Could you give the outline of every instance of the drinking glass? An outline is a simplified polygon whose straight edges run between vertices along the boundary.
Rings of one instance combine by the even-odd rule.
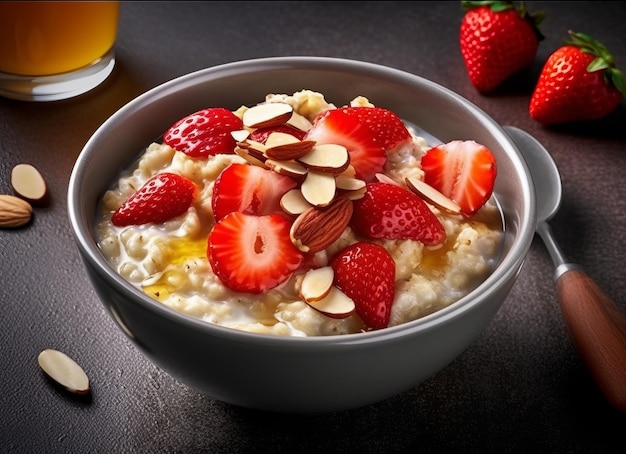
[[[114,48],[117,32],[120,5],[119,1],[99,2],[83,2],[79,1],[61,2],[0,1],[0,95],[11,98],[30,101],[53,101],[77,96],[94,88],[103,82],[111,73],[115,64]]]

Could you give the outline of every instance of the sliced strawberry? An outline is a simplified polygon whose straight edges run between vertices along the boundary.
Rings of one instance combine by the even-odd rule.
[[[306,132],[302,130],[287,124],[276,126],[270,127],[260,128],[253,131],[248,138],[248,139],[265,144],[266,141],[269,135],[274,132],[279,132],[293,135],[295,137],[302,141],[305,136]]]
[[[373,329],[380,329],[388,326],[395,292],[395,262],[387,250],[378,244],[366,242],[358,242],[341,250],[332,257],[330,264],[335,273],[334,284],[355,302],[356,312],[367,326]]]
[[[229,133],[243,128],[242,120],[227,108],[208,108],[196,112],[179,120],[168,129],[164,136],[164,143],[181,152],[195,158],[203,158],[218,154],[233,154],[236,143]]]
[[[289,236],[291,224],[286,218],[278,214],[259,216],[250,215],[239,212],[232,212],[216,223],[209,235],[207,255],[213,271],[226,287],[238,292],[255,293],[262,293],[274,288],[287,280],[303,261],[303,255],[292,243]]]
[[[411,135],[402,120],[393,112],[384,108],[378,107],[343,107],[339,109],[345,113],[355,117],[370,130],[376,142],[387,152],[395,148],[400,144],[411,140]]]
[[[474,214],[485,204],[492,194],[497,172],[496,161],[495,157],[489,149],[482,145],[470,140],[466,141],[456,140],[448,143],[431,148],[422,156],[421,165],[425,173],[424,181],[454,201],[461,207],[461,211],[464,216],[468,217]]]
[[[173,173],[165,172],[153,176],[132,195],[113,214],[111,220],[113,224],[117,226],[140,225],[150,223],[163,223],[185,212],[191,206],[197,190],[195,184],[185,177]]]
[[[357,234],[369,238],[402,239],[409,239],[419,241],[429,246],[440,244],[446,239],[445,231],[441,223],[423,200],[414,193],[395,184],[379,182],[368,183],[365,196],[353,202],[353,215],[351,221],[351,226]]]
[[[319,143],[325,144],[329,143],[342,145],[349,151],[350,161],[356,172],[357,177],[366,181],[373,181],[376,173],[382,172],[386,159],[386,154],[381,145],[377,143],[369,128],[360,122],[356,116],[350,115],[339,109],[333,109],[325,112],[317,117],[312,128],[307,132],[305,139],[314,140]]]
[[[280,199],[287,191],[296,187],[298,182],[289,177],[261,167],[245,164],[233,163],[219,174],[214,184],[212,199],[212,207],[216,221],[231,212],[238,211],[248,214],[263,215],[279,212],[284,213],[280,205]]]

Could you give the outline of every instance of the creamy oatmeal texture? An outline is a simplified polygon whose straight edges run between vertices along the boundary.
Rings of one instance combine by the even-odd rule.
[[[218,155],[205,159],[194,159],[164,144],[152,143],[147,148],[134,169],[122,175],[112,188],[102,197],[102,210],[97,229],[99,246],[110,263],[124,278],[163,304],[190,316],[227,327],[253,332],[277,335],[312,336],[354,333],[363,330],[363,324],[356,314],[338,320],[321,314],[299,298],[296,286],[298,272],[283,285],[262,295],[238,293],[226,288],[213,273],[207,258],[207,238],[214,222],[211,204],[213,185],[220,172],[232,163],[246,163],[238,154]],[[439,247],[429,248],[414,240],[375,240],[390,252],[396,263],[396,291],[391,313],[390,326],[417,319],[449,305],[476,287],[492,270],[499,253],[502,231],[499,210],[491,199],[476,215],[469,219],[442,213],[435,206],[429,205],[445,227],[447,241]],[[186,213],[160,225],[150,224],[117,228],[111,222],[111,214],[146,181],[154,175],[165,171],[181,174],[196,183],[199,194]],[[396,181],[403,181],[408,176],[421,179],[420,157],[429,148],[424,138],[414,136],[412,141],[389,153],[384,174]],[[295,111],[310,121],[321,111],[334,107],[319,93],[303,90],[292,95],[274,94],[266,96],[266,102],[281,102],[290,104]],[[315,254],[314,261],[317,266],[327,265],[334,252],[358,240],[349,227],[337,241],[324,251]],[[351,102],[355,106],[372,106],[366,98],[358,97]],[[247,107],[241,107],[236,113],[240,117]]]

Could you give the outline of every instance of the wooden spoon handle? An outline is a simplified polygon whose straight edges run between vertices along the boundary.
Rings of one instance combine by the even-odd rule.
[[[561,275],[556,281],[557,293],[564,319],[574,344],[582,359],[595,381],[610,403],[619,410],[626,413],[626,316],[619,308],[598,286],[585,272],[579,269],[573,269]]]

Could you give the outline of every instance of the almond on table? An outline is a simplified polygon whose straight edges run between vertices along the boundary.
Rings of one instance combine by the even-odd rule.
[[[60,351],[53,349],[44,349],[38,356],[38,364],[45,374],[68,391],[78,395],[84,395],[90,392],[89,378],[80,365],[66,354]]]
[[[30,164],[19,164],[12,168],[11,179],[11,184],[16,194],[28,201],[32,203],[37,203],[43,201],[47,195],[47,185],[42,175],[37,168]]]
[[[2,194],[0,197],[0,228],[14,228],[22,226],[30,222],[33,210],[31,204],[26,201],[16,196]]]

